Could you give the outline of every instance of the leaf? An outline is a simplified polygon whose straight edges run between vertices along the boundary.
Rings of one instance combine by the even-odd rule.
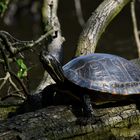
[[[22,72],[20,71],[18,71],[17,76],[20,78],[22,78]]]
[[[3,2],[0,2],[0,14],[4,12],[7,7],[6,4],[5,6]]]
[[[18,77],[21,78],[28,76],[27,75],[27,73],[28,69],[23,60],[24,59],[19,59],[16,61],[19,68],[19,70],[17,74]]]

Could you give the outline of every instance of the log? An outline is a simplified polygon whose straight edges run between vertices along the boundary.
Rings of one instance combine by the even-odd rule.
[[[120,140],[127,139],[127,140],[136,138],[135,139],[135,140],[140,138],[140,113],[135,104],[132,104],[128,105],[115,107],[97,108],[95,108],[95,118],[91,118],[90,122],[89,120],[83,117],[76,117],[76,116],[73,112],[72,108],[69,106],[52,106],[33,112],[26,113],[9,119],[0,123],[0,140],[12,140],[10,139],[19,140],[54,140],[67,139],[80,140],[78,139],[87,140],[106,140],[115,139]]]

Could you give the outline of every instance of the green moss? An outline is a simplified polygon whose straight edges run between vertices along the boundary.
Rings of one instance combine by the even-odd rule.
[[[16,111],[18,107],[19,106],[11,106],[7,107],[0,107],[0,120],[2,120],[7,119],[7,118],[9,114],[9,113],[16,112]]]
[[[136,116],[133,116],[128,119],[125,119],[121,122],[116,125],[115,126],[115,127],[111,129],[112,134],[118,137],[133,137],[138,134],[140,135],[140,117]]]

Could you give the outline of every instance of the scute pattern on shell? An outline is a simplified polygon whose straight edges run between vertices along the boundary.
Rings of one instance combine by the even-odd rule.
[[[113,55],[108,54],[104,54],[97,53],[89,55],[77,57],[65,65],[63,66],[64,74],[67,79],[80,86],[88,89],[93,90],[110,93],[123,94],[123,95],[128,94],[139,94],[140,92],[140,70],[136,65],[129,61],[121,57]]]

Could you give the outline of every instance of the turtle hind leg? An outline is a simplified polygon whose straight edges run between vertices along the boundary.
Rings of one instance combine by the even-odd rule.
[[[83,96],[83,108],[84,116],[87,117],[93,117],[94,116],[94,112],[91,102],[89,95],[85,94]]]
[[[94,110],[92,107],[91,101],[89,95],[85,94],[82,96],[82,105],[83,111],[82,112],[83,116],[80,116],[77,121],[78,124],[83,125],[92,124],[96,123],[97,119],[95,115]]]

